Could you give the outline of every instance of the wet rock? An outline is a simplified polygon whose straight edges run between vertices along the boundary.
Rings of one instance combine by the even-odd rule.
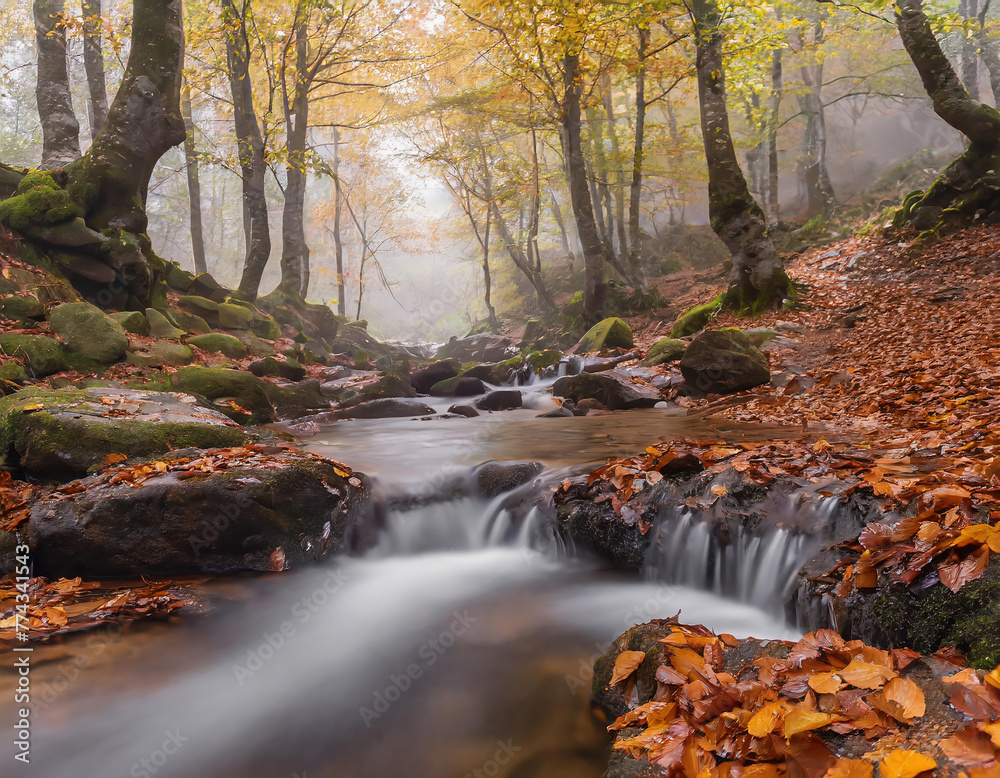
[[[457,404],[449,407],[447,413],[470,418],[477,417],[481,415],[473,406]]]
[[[14,357],[26,363],[26,368],[32,376],[40,378],[66,370],[69,366],[65,354],[57,340],[48,336],[36,335],[0,334],[0,352],[8,356]]]
[[[522,407],[523,402],[521,392],[514,390],[498,390],[489,393],[485,396],[476,401],[475,405],[479,410],[488,411],[501,411],[515,409]]]
[[[591,411],[606,411],[609,409],[598,400],[590,398],[584,398],[576,403],[576,410],[583,411],[583,415]]]
[[[662,364],[679,360],[682,356],[688,345],[686,342],[675,338],[663,338],[655,343],[648,351],[642,365],[649,367],[654,367]]]
[[[438,349],[437,355],[438,359],[456,358],[462,363],[473,362],[501,362],[512,356],[516,350],[516,344],[512,339],[502,336],[485,333],[461,339],[453,337],[448,343]]]
[[[492,498],[511,490],[530,481],[544,470],[544,465],[537,462],[488,462],[477,467],[474,471],[474,476],[479,493],[484,497]]]
[[[85,302],[60,304],[49,311],[48,320],[53,331],[66,343],[68,350],[104,364],[110,364],[124,357],[128,344],[128,340],[121,325],[95,306]]]
[[[247,347],[235,337],[221,333],[209,333],[188,338],[187,343],[198,348],[211,353],[220,353],[231,359],[244,359],[248,353]]]
[[[250,363],[248,370],[259,377],[280,377],[290,381],[300,381],[306,377],[306,370],[297,360],[290,358],[279,360],[273,357],[267,357]]]
[[[170,377],[169,385],[173,390],[201,396],[211,401],[226,401],[212,403],[230,418],[240,422],[248,421],[259,424],[275,421],[275,413],[267,393],[264,381],[245,371],[197,366],[183,367]]]
[[[129,457],[153,456],[178,448],[193,446],[199,447],[234,446],[250,441],[252,437],[221,413],[198,404],[193,397],[178,394],[96,387],[91,389],[48,391],[28,389],[0,400],[0,464],[20,467],[37,476],[68,477],[85,473],[90,467],[103,463],[108,454],[122,454]]]
[[[706,331],[696,337],[685,352],[680,362],[681,371],[688,386],[701,393],[729,394],[770,382],[770,371],[766,355],[758,349],[744,333],[734,328]]]
[[[57,494],[34,505],[25,530],[37,574],[53,577],[160,574],[192,572],[229,573],[241,571],[273,571],[297,567],[329,555],[363,549],[373,543],[377,529],[370,503],[371,487],[367,479],[330,461],[290,449],[239,448],[225,459],[226,467],[200,477],[178,478],[184,466],[169,467],[179,457],[197,458],[206,452],[182,450],[161,459],[167,469],[134,485],[127,482],[110,483],[112,473],[84,480],[85,491],[71,495]],[[231,452],[213,452],[215,459]]]
[[[628,381],[626,377],[617,371],[609,371],[602,373],[585,373],[575,376],[568,376],[558,379],[553,386],[553,395],[571,399],[579,405],[583,399],[595,399],[610,410],[652,407],[662,399],[658,391],[648,386]]]
[[[410,379],[414,387],[420,394],[428,394],[433,386],[440,382],[457,376],[462,365],[458,360],[450,359],[433,362],[411,372]]]
[[[280,386],[268,381],[262,382],[265,393],[273,406],[278,417],[287,419],[292,418],[298,418],[316,413],[330,408],[330,399],[322,393],[320,380],[314,378],[310,378],[297,382]]]
[[[573,351],[578,354],[603,351],[607,349],[618,348],[630,349],[633,344],[633,334],[628,324],[618,317],[610,317],[599,322],[588,331],[579,342]]]
[[[177,367],[187,365],[194,361],[194,352],[187,346],[176,342],[160,340],[152,343],[143,343],[137,347],[130,347],[130,351],[126,356],[126,363],[134,366],[147,368],[154,367]]]
[[[368,401],[329,414],[330,418],[354,419],[399,418],[423,416],[436,413],[433,409],[417,399],[401,398],[385,398]]]
[[[469,376],[457,376],[437,383],[432,386],[429,393],[433,396],[440,397],[467,397],[481,395],[487,391],[485,386],[480,379]]]
[[[347,407],[377,399],[390,398],[409,398],[416,397],[417,393],[407,379],[399,375],[391,373],[384,373],[374,382],[365,385],[357,389],[353,388],[347,389],[340,399],[341,407]]]

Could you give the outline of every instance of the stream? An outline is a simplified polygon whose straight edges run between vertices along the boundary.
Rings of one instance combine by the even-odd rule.
[[[468,486],[470,469],[485,461],[531,460],[549,468],[526,491],[664,439],[685,435],[734,440],[774,438],[776,430],[735,425],[720,428],[697,418],[657,409],[580,417],[536,418],[551,400],[538,394],[526,409],[467,418],[344,421],[325,426],[302,445],[370,475],[390,507],[378,545],[362,558],[332,559],[322,566],[262,578],[242,577],[206,582],[203,587],[218,601],[211,616],[98,631],[37,649],[33,665],[32,763],[22,773],[49,778],[334,778],[509,776],[513,778],[600,778],[608,762],[608,736],[590,710],[591,664],[621,632],[634,624],[675,615],[740,637],[791,638],[799,634],[782,621],[780,596],[786,579],[807,553],[795,537],[750,538],[733,557],[715,556],[690,522],[659,533],[661,549],[649,562],[646,581],[620,575],[565,548],[544,521],[531,513],[519,526],[509,525],[503,496],[487,501]],[[13,760],[12,743],[0,742],[0,761]],[[5,694],[2,709],[7,721],[16,719]]]

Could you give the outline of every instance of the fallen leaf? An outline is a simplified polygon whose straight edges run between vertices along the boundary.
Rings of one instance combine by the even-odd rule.
[[[924,772],[937,768],[937,761],[917,751],[896,749],[879,762],[881,771],[881,778],[914,778]]]
[[[612,687],[627,678],[638,669],[646,655],[644,651],[622,651],[616,658],[610,683]]]

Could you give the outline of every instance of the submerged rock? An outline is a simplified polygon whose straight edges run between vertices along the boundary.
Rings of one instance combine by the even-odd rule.
[[[501,411],[521,408],[523,404],[521,392],[516,390],[511,389],[493,391],[476,401],[475,405],[479,410],[490,411]]]
[[[428,406],[419,400],[410,398],[383,398],[369,401],[352,406],[348,408],[332,412],[326,416],[335,419],[365,419],[388,418],[400,418],[430,415],[435,413],[434,409]]]
[[[554,395],[570,399],[579,405],[580,401],[586,399],[596,400],[611,410],[652,407],[662,399],[660,392],[646,385],[629,381],[627,377],[615,370],[602,373],[584,373],[574,376],[567,376],[559,379],[554,383],[552,391]]]
[[[530,481],[544,470],[544,465],[537,462],[486,462],[475,469],[474,476],[479,493],[484,497],[492,498],[511,490]]]
[[[486,392],[486,387],[480,379],[469,376],[457,376],[439,382],[433,385],[430,390],[430,395],[438,397],[467,397],[480,395]]]
[[[728,394],[766,384],[770,381],[770,371],[767,356],[755,346],[748,336],[736,328],[705,331],[694,339],[681,358],[680,368],[688,386],[702,393]]]
[[[175,451],[152,465],[150,474],[124,467],[81,481],[82,491],[72,494],[56,493],[34,504],[25,530],[37,574],[52,577],[163,574],[198,572],[278,571],[299,566],[333,554],[363,549],[373,544],[377,531],[368,478],[332,461],[288,448],[251,446],[208,452],[193,450]],[[202,472],[187,465],[198,459],[223,466]]]
[[[449,407],[447,413],[470,418],[478,417],[480,414],[473,406],[457,404]]]
[[[424,394],[428,394],[433,386],[440,382],[454,377],[458,375],[461,364],[458,360],[450,359],[433,362],[410,373],[410,380],[417,392]]]

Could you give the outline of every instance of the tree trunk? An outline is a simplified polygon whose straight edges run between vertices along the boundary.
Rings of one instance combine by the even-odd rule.
[[[807,213],[810,218],[819,215],[829,216],[835,205],[835,197],[826,162],[826,135],[825,112],[822,100],[823,65],[818,63],[813,65],[806,65],[801,68],[801,74],[806,91],[799,99],[800,107],[806,116],[805,141],[805,164],[803,168],[803,176],[807,198]],[[817,45],[822,43],[824,34],[821,21],[817,23],[814,29],[813,42]]]
[[[226,39],[227,59],[234,111],[234,120],[243,191],[243,209],[246,252],[239,291],[248,300],[256,300],[264,270],[270,256],[271,244],[265,188],[266,170],[263,139],[253,103],[252,84],[250,76],[250,51],[246,14],[249,6],[244,6],[244,13],[238,12],[233,0],[222,0],[222,14],[228,28]]]
[[[537,276],[541,279],[541,260],[538,250],[537,242],[541,211],[541,195],[537,137],[536,130],[532,126],[531,135],[532,177],[532,196],[526,244],[528,262]],[[540,297],[538,302],[540,309],[543,305]]]
[[[499,235],[512,260],[529,281],[536,292],[541,307],[546,311],[554,311],[556,306],[542,279],[532,266],[512,234],[509,227],[495,203],[490,203]]]
[[[771,95],[767,145],[768,149],[768,188],[767,202],[768,218],[772,224],[777,224],[779,217],[779,163],[777,137],[780,118],[780,106],[783,94],[783,72],[782,49],[775,49],[772,53],[771,80],[772,95]]]
[[[335,194],[334,203],[334,234],[336,269],[338,292],[338,313],[342,316],[346,316],[346,290],[344,268],[343,239],[341,229],[343,201],[342,184],[339,174],[340,164],[340,135],[338,126],[333,126],[333,174]]]
[[[980,97],[978,66],[979,55],[977,49],[977,38],[971,29],[962,29],[961,59],[962,71],[962,80],[971,98],[978,101]],[[960,15],[967,26],[977,22],[978,12],[978,0],[960,0],[959,9]]]
[[[488,313],[490,327],[493,332],[499,331],[499,324],[491,298],[492,292],[492,277],[489,259],[491,231],[491,211],[487,207],[482,244],[483,255],[482,264],[484,276],[484,300]],[[471,202],[468,202],[469,211],[471,219]]]
[[[990,4],[990,0],[986,0],[980,9],[976,36],[980,51],[980,55],[989,75],[990,83],[995,105],[1000,107],[1000,56],[998,52],[996,43],[990,35],[986,25],[986,19]]]
[[[199,170],[194,134],[195,130],[192,117],[189,85],[185,82],[183,86],[181,98],[181,108],[186,130],[186,135],[184,144],[187,179],[189,192],[190,224],[194,266],[196,274],[207,272],[204,243]]]
[[[68,74],[66,44],[66,31],[60,20],[64,12],[64,0],[34,0],[33,11],[36,34],[37,65],[36,97],[43,138],[41,169],[59,168],[67,165],[80,157],[79,124],[73,108]]]
[[[88,108],[91,138],[93,140],[104,123],[108,112],[107,90],[103,56],[101,24],[102,6],[101,0],[82,0],[81,4],[83,17],[83,48],[85,72],[87,77],[89,96]]]
[[[610,78],[606,75],[602,80],[602,100],[608,125],[615,180],[614,192],[615,214],[614,220],[619,251],[618,264],[626,270],[629,282],[635,289],[643,292],[647,290],[646,279],[637,255],[629,250],[625,209],[625,183],[620,146],[617,135],[616,120],[614,112]]]
[[[553,218],[560,232],[561,245],[565,256],[569,258],[571,265],[575,265],[576,257],[574,252],[571,246],[560,206],[554,188],[550,188],[550,205]]]
[[[641,254],[642,248],[640,226],[640,212],[643,166],[645,123],[647,105],[645,97],[646,57],[650,41],[650,32],[648,27],[640,27],[638,31],[638,48],[637,53],[638,61],[635,80],[635,97],[636,113],[632,169],[632,178],[630,188],[628,226],[630,263],[641,271]]]
[[[767,231],[764,212],[750,194],[736,155],[730,131],[726,99],[719,11],[716,0],[692,0],[692,5],[697,52],[697,70],[701,123],[709,175],[709,210],[713,229],[733,254],[733,265],[725,300],[727,306],[740,311],[780,305],[793,295],[793,289]]]
[[[895,218],[898,227],[913,215],[930,207],[941,218],[949,208],[948,217],[958,216],[968,219],[985,216],[1000,210],[1000,174],[1000,112],[972,98],[943,52],[923,11],[921,0],[897,0],[897,25],[903,44],[916,68],[938,116],[969,139],[970,145],[963,154],[950,164],[923,196],[908,199]]]
[[[604,262],[603,247],[596,225],[592,206],[581,144],[581,105],[582,89],[579,54],[567,53],[564,58],[563,72],[565,92],[562,106],[563,154],[565,161],[572,206],[584,257],[585,272],[584,293],[584,316],[588,321],[595,322],[603,318],[606,289],[604,278]]]
[[[308,18],[300,18],[295,29],[295,45],[296,59],[294,88],[289,90],[287,82],[287,69],[282,72],[282,90],[285,113],[287,154],[285,191],[282,226],[281,287],[284,292],[305,299],[308,290],[310,251],[305,239],[304,217],[306,188],[306,147],[309,103],[308,99],[307,64]],[[289,91],[293,96],[289,101]]]

